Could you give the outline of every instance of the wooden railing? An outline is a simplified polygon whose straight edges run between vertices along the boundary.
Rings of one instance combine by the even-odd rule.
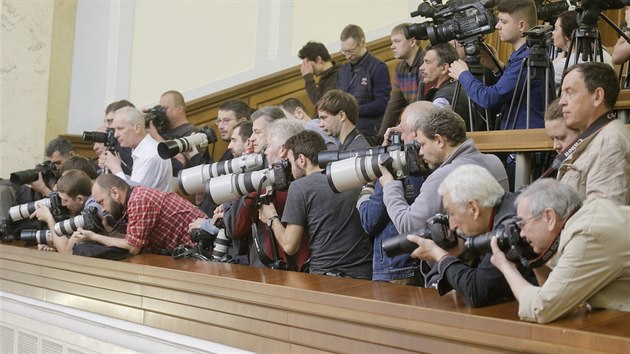
[[[2,291],[190,336],[262,353],[321,352],[387,353],[416,352],[511,352],[556,353],[595,352],[630,353],[630,313],[598,309],[590,313],[578,312],[548,325],[533,324],[517,320],[517,302],[504,303],[481,308],[470,308],[455,291],[440,298],[435,290],[377,282],[340,278],[183,259],[175,260],[167,256],[139,255],[120,262],[59,254],[0,244],[0,284]]]

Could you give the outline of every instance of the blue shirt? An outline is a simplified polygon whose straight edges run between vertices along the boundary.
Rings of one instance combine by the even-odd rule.
[[[516,115],[516,129],[525,129],[527,118],[527,92],[522,92],[526,89],[527,75],[527,68],[523,66],[523,60],[529,56],[529,48],[524,44],[512,53],[501,77],[494,85],[486,86],[469,71],[465,71],[460,75],[459,80],[470,99],[483,108],[492,109],[502,108],[501,124],[499,129],[504,130],[513,129],[514,118]],[[544,106],[541,81],[531,80],[530,117],[529,128],[544,128]],[[514,107],[508,118],[508,113],[513,96],[515,96],[515,106],[518,102],[522,93],[522,99],[519,105]]]

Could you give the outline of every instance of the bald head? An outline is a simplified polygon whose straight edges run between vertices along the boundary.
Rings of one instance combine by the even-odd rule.
[[[417,101],[412,103],[406,107],[401,116],[401,120],[400,125],[402,130],[402,134],[401,138],[406,142],[410,142],[415,139],[415,130],[416,122],[430,111],[436,107],[432,102],[428,101]]]

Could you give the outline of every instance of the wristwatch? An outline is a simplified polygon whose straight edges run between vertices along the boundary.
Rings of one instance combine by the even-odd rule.
[[[267,222],[267,226],[270,228],[271,228],[274,220],[279,219],[281,218],[277,215],[273,215],[275,216],[270,217]]]

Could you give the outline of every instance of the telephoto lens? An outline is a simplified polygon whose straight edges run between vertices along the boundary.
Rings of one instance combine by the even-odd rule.
[[[27,229],[20,232],[20,240],[24,242],[26,246],[32,246],[38,244],[48,244],[51,240],[51,235],[50,230],[33,230]]]
[[[98,210],[92,207],[91,208],[72,218],[58,222],[54,226],[55,234],[60,236],[63,235],[69,236],[74,232],[81,228],[92,231],[100,231],[104,229],[101,220],[98,215]]]

